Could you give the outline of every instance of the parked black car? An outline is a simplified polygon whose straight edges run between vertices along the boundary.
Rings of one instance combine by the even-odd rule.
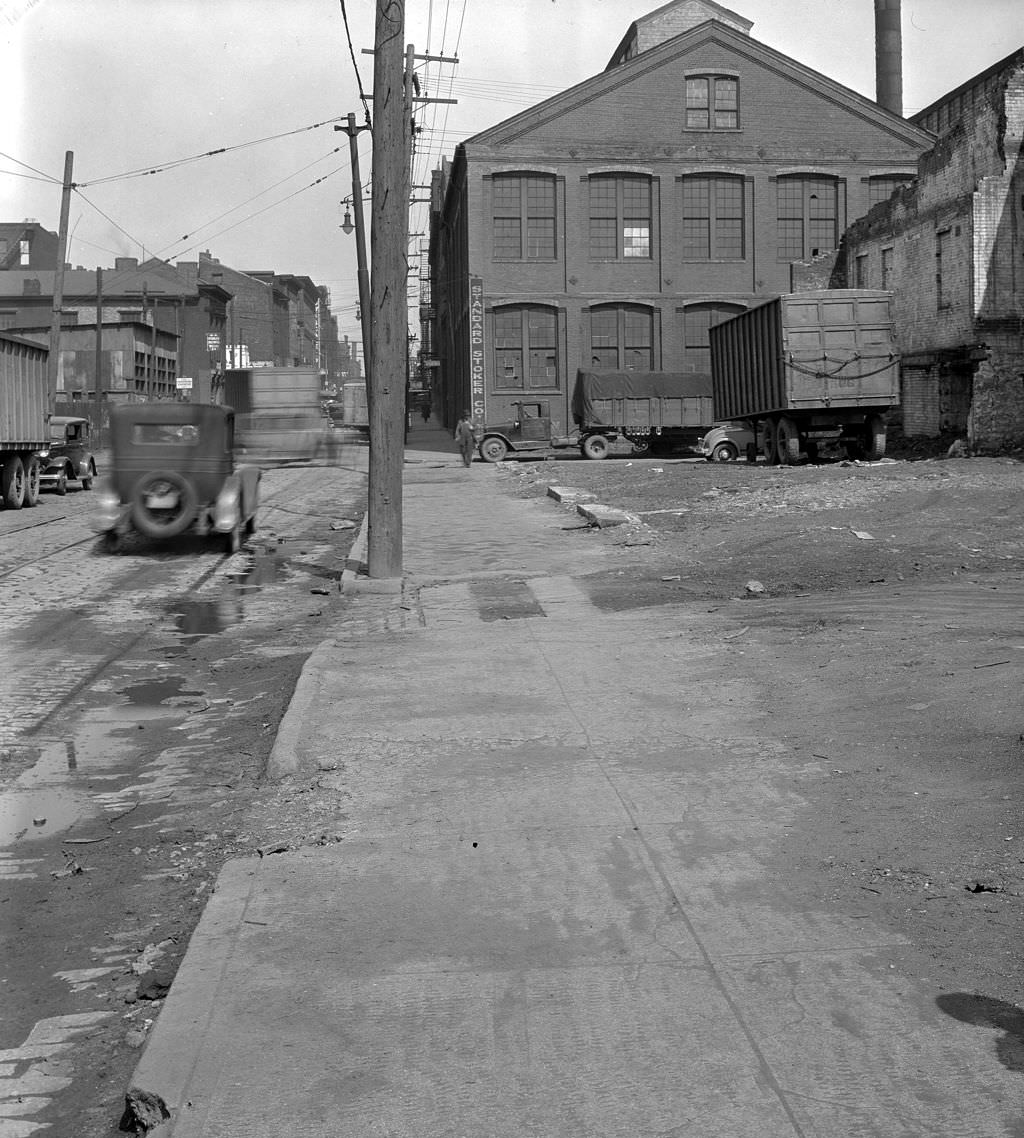
[[[90,421],[86,418],[67,416],[51,416],[49,423],[50,446],[39,453],[40,463],[40,489],[53,489],[59,495],[66,495],[68,481],[79,481],[82,490],[90,490],[97,475],[97,466],[92,449]]]

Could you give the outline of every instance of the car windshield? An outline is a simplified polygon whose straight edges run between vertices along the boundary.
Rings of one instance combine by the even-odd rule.
[[[195,424],[166,423],[137,423],[132,425],[131,442],[137,445],[170,445],[191,446],[199,441],[199,429]]]

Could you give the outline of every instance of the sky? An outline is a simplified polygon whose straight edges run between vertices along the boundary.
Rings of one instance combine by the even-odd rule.
[[[340,333],[358,341],[355,239],[340,228],[352,186],[348,137],[333,127],[350,113],[365,123],[361,93],[372,95],[375,0],[0,0],[0,221],[35,220],[57,231],[66,151],[74,153],[67,261],[77,268],[111,267],[117,255],[194,262],[202,249],[232,268],[304,275],[329,289]],[[602,71],[633,19],[661,7],[665,0],[405,0],[405,40],[417,54],[457,58],[457,64],[417,60],[422,94],[458,102],[423,104],[412,183],[421,187],[458,142]],[[1019,0],[902,0],[904,114],[911,115],[1024,44],[1024,7]],[[733,0],[725,5],[753,22],[750,36],[870,98],[875,97],[873,0]],[[372,147],[368,131],[358,134],[361,180],[369,193]],[[410,233],[424,232],[426,206],[412,206]],[[415,255],[425,238],[412,236],[409,251]],[[411,277],[410,305],[416,304],[416,276]]]

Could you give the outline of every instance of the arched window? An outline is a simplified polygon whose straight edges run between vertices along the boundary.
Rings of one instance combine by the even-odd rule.
[[[637,305],[599,305],[590,309],[590,345],[589,368],[595,371],[637,370],[642,371],[655,370],[654,316],[652,309]]]
[[[703,303],[687,307],[683,312],[684,324],[685,367],[687,373],[710,375],[711,370],[710,349],[708,328],[745,310],[744,306],[728,303]]]
[[[778,226],[778,257],[780,261],[806,260],[838,247],[839,233],[839,205],[838,180],[828,175],[780,175],[777,182]]]
[[[496,308],[493,313],[494,385],[496,389],[528,390],[533,389],[561,389],[558,364],[558,331],[557,310],[547,307],[524,305]]]
[[[493,257],[495,261],[514,260],[539,261],[556,259],[556,178],[552,175],[516,174],[495,175],[492,179],[493,226]]]

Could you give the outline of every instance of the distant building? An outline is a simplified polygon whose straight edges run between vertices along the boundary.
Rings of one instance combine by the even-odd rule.
[[[22,222],[0,222],[0,271],[19,270],[57,270],[58,234],[45,229],[35,219],[27,219]]]
[[[750,37],[751,22],[710,0],[674,0],[632,23],[605,71],[462,142],[433,178],[430,237],[429,340],[436,362],[435,401],[450,424],[465,405],[480,408],[484,391],[493,415],[513,419],[525,403],[549,404],[553,432],[568,428],[570,396],[578,370],[641,370],[702,374],[709,372],[708,326],[795,286],[793,262],[816,261],[826,281],[846,226],[916,175],[918,156],[934,142],[928,131]]]
[[[1020,49],[914,116],[915,122],[942,135],[920,160],[915,181],[851,226],[833,283],[857,287],[880,287],[894,291],[897,337],[902,359],[902,422],[906,436],[936,436],[945,432],[965,436],[970,446],[989,451],[1024,444],[1024,170],[1024,49]]]

